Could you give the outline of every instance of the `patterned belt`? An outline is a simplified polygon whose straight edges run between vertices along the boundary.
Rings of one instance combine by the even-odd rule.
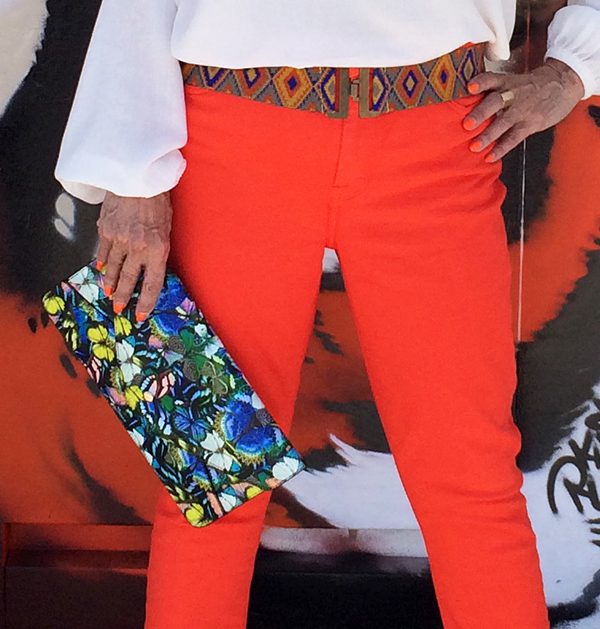
[[[287,66],[274,66],[233,69],[180,62],[184,83],[215,90],[277,105],[322,113],[332,118],[343,118],[348,115],[349,97],[359,101],[359,117],[372,117],[383,113],[456,99],[468,94],[467,85],[473,76],[484,70],[485,43],[465,46],[430,61],[412,65],[391,67],[359,68],[359,78],[350,79],[348,67],[316,67],[298,68]]]

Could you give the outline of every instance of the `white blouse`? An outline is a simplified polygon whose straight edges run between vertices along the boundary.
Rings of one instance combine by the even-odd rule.
[[[487,42],[487,56],[491,59],[507,59],[510,53],[509,42],[514,26],[516,0],[307,0],[103,0],[90,42],[64,134],[55,171],[56,178],[70,194],[90,203],[101,203],[107,190],[122,196],[150,197],[175,187],[187,165],[179,149],[188,141],[182,80],[179,61],[232,68],[283,65],[298,67],[327,66],[358,67],[403,65],[427,61],[469,42]],[[571,0],[556,13],[550,27],[547,55],[567,63],[580,75],[585,87],[584,98],[600,93],[600,0]]]

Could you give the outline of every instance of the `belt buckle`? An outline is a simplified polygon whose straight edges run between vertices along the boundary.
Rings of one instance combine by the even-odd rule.
[[[326,110],[326,116],[333,118],[347,118],[349,110],[349,99],[358,100],[360,117],[375,117],[382,112],[370,109],[369,103],[369,99],[371,75],[371,69],[367,67],[363,67],[359,68],[359,75],[358,79],[349,79],[349,68],[342,67],[336,69],[337,73],[336,79],[339,83],[336,90],[339,97],[339,106],[338,110]]]
[[[371,79],[371,68],[359,68],[358,79],[350,79],[350,73],[348,68],[336,68],[339,85],[338,93],[340,100],[338,111],[329,109],[326,113],[330,118],[344,118],[348,117],[349,101],[351,98],[358,101],[358,110],[360,118],[372,118],[379,115],[381,112],[369,108],[369,90]]]

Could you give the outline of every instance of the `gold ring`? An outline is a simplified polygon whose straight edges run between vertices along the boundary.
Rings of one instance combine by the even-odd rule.
[[[508,91],[501,92],[500,95],[502,99],[503,103],[503,108],[506,108],[509,103],[514,100],[515,96],[514,92],[511,90],[506,90]]]

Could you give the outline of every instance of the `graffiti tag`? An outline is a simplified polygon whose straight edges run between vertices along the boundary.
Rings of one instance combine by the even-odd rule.
[[[572,438],[568,443],[571,452],[557,459],[549,471],[547,487],[547,497],[551,509],[555,514],[559,511],[556,499],[556,490],[559,477],[562,477],[562,485],[579,513],[584,513],[585,504],[600,513],[600,497],[597,480],[600,479],[600,413],[594,413],[585,419],[586,431],[580,444]],[[600,536],[600,518],[587,520],[592,525],[591,532]],[[594,544],[600,546],[600,539],[592,540]]]

